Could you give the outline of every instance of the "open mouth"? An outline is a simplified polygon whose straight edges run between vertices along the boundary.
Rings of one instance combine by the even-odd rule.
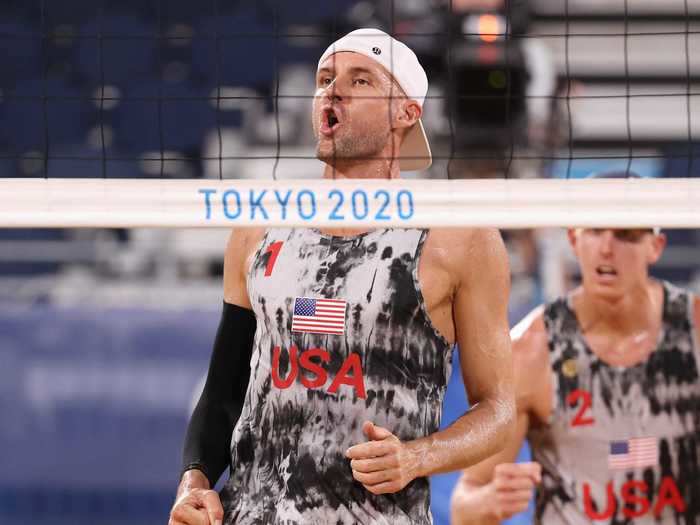
[[[600,276],[617,276],[617,271],[612,266],[608,265],[601,265],[597,267],[596,268],[596,273]]]
[[[323,115],[321,125],[321,132],[325,135],[330,135],[336,131],[340,124],[340,121],[335,111],[331,108],[327,108],[323,110]]]
[[[327,119],[328,125],[331,129],[332,127],[339,123],[339,121],[333,110],[331,110],[327,112]]]

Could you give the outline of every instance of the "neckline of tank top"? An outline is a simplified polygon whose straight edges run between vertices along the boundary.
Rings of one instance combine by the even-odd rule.
[[[380,232],[391,230],[393,228],[379,228],[370,230],[353,235],[335,235],[322,231],[317,228],[309,228],[309,230],[319,237],[335,242],[354,242],[366,238],[371,235]]]
[[[651,356],[660,349],[667,335],[666,323],[669,294],[666,281],[659,280],[663,290],[662,297],[661,324],[656,340],[653,347],[646,355],[643,359],[638,362],[628,366],[612,364],[605,360],[594,351],[583,331],[572,302],[571,293],[567,294],[565,303],[566,307],[575,320],[577,331],[576,336],[583,342],[584,351],[608,368],[622,372],[623,371],[633,369],[646,364]]]

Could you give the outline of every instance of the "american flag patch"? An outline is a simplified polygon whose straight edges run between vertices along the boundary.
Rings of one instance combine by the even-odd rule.
[[[347,304],[346,300],[330,299],[318,299],[303,297],[295,298],[293,317],[292,320],[292,331],[309,333],[342,335],[345,331],[345,316]]]
[[[613,441],[610,442],[610,452],[608,458],[608,465],[611,470],[638,468],[653,466],[658,464],[658,440],[653,437],[645,437],[641,438],[632,438],[627,440]]]

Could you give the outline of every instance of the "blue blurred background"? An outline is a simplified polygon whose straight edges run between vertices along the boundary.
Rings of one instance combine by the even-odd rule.
[[[647,178],[700,176],[700,99],[696,96],[700,82],[700,2],[637,1],[625,11],[623,2],[557,1],[442,0],[369,1],[179,0],[0,0],[0,177],[220,178],[318,177],[309,119],[315,62],[330,41],[356,27],[369,26],[392,30],[417,50],[432,79],[424,120],[436,159],[424,177],[582,177],[593,171],[631,168]],[[94,229],[74,230],[0,230],[0,408],[0,522],[4,525],[148,525],[166,522],[178,479],[181,447],[187,420],[205,373],[221,304],[222,256],[228,232],[216,230]],[[535,305],[563,293],[577,282],[577,269],[562,231],[504,231],[512,269],[511,320],[513,324]],[[698,231],[668,231],[669,246],[654,274],[700,291]],[[447,525],[449,499],[457,474],[433,478],[433,510],[436,524]],[[468,408],[457,365],[445,399],[444,425]],[[483,16],[493,16],[504,32],[497,39],[478,31]],[[454,60],[451,72],[445,62],[445,50]],[[460,11],[444,16],[448,2]],[[509,523],[530,523],[528,514]]]

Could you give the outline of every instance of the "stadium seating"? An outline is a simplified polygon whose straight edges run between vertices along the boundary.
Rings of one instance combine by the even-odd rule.
[[[88,125],[96,109],[89,99],[87,93],[78,89],[61,77],[52,77],[47,79],[35,78],[18,82],[13,90],[8,92],[3,104],[3,111],[6,125],[2,125],[3,141],[9,145],[10,150],[22,154],[29,150],[44,151],[48,148],[66,144],[81,143],[87,138]]]
[[[18,18],[9,16],[0,18],[0,41],[3,51],[0,56],[0,87],[4,89],[12,88],[18,80],[30,78],[38,78],[42,71],[42,59],[40,34],[38,28],[34,28]]]
[[[76,72],[84,79],[93,84],[121,84],[146,76],[155,67],[157,43],[157,34],[154,27],[134,16],[126,15],[114,15],[90,20],[80,27],[78,45],[76,49]]]
[[[134,83],[125,88],[125,97],[115,110],[115,136],[117,145],[130,152],[140,153],[146,151],[175,150],[198,155],[204,137],[208,129],[215,128],[217,124],[215,107],[209,99],[210,94],[206,89],[196,88],[188,83],[166,83],[153,78],[141,84]]]

